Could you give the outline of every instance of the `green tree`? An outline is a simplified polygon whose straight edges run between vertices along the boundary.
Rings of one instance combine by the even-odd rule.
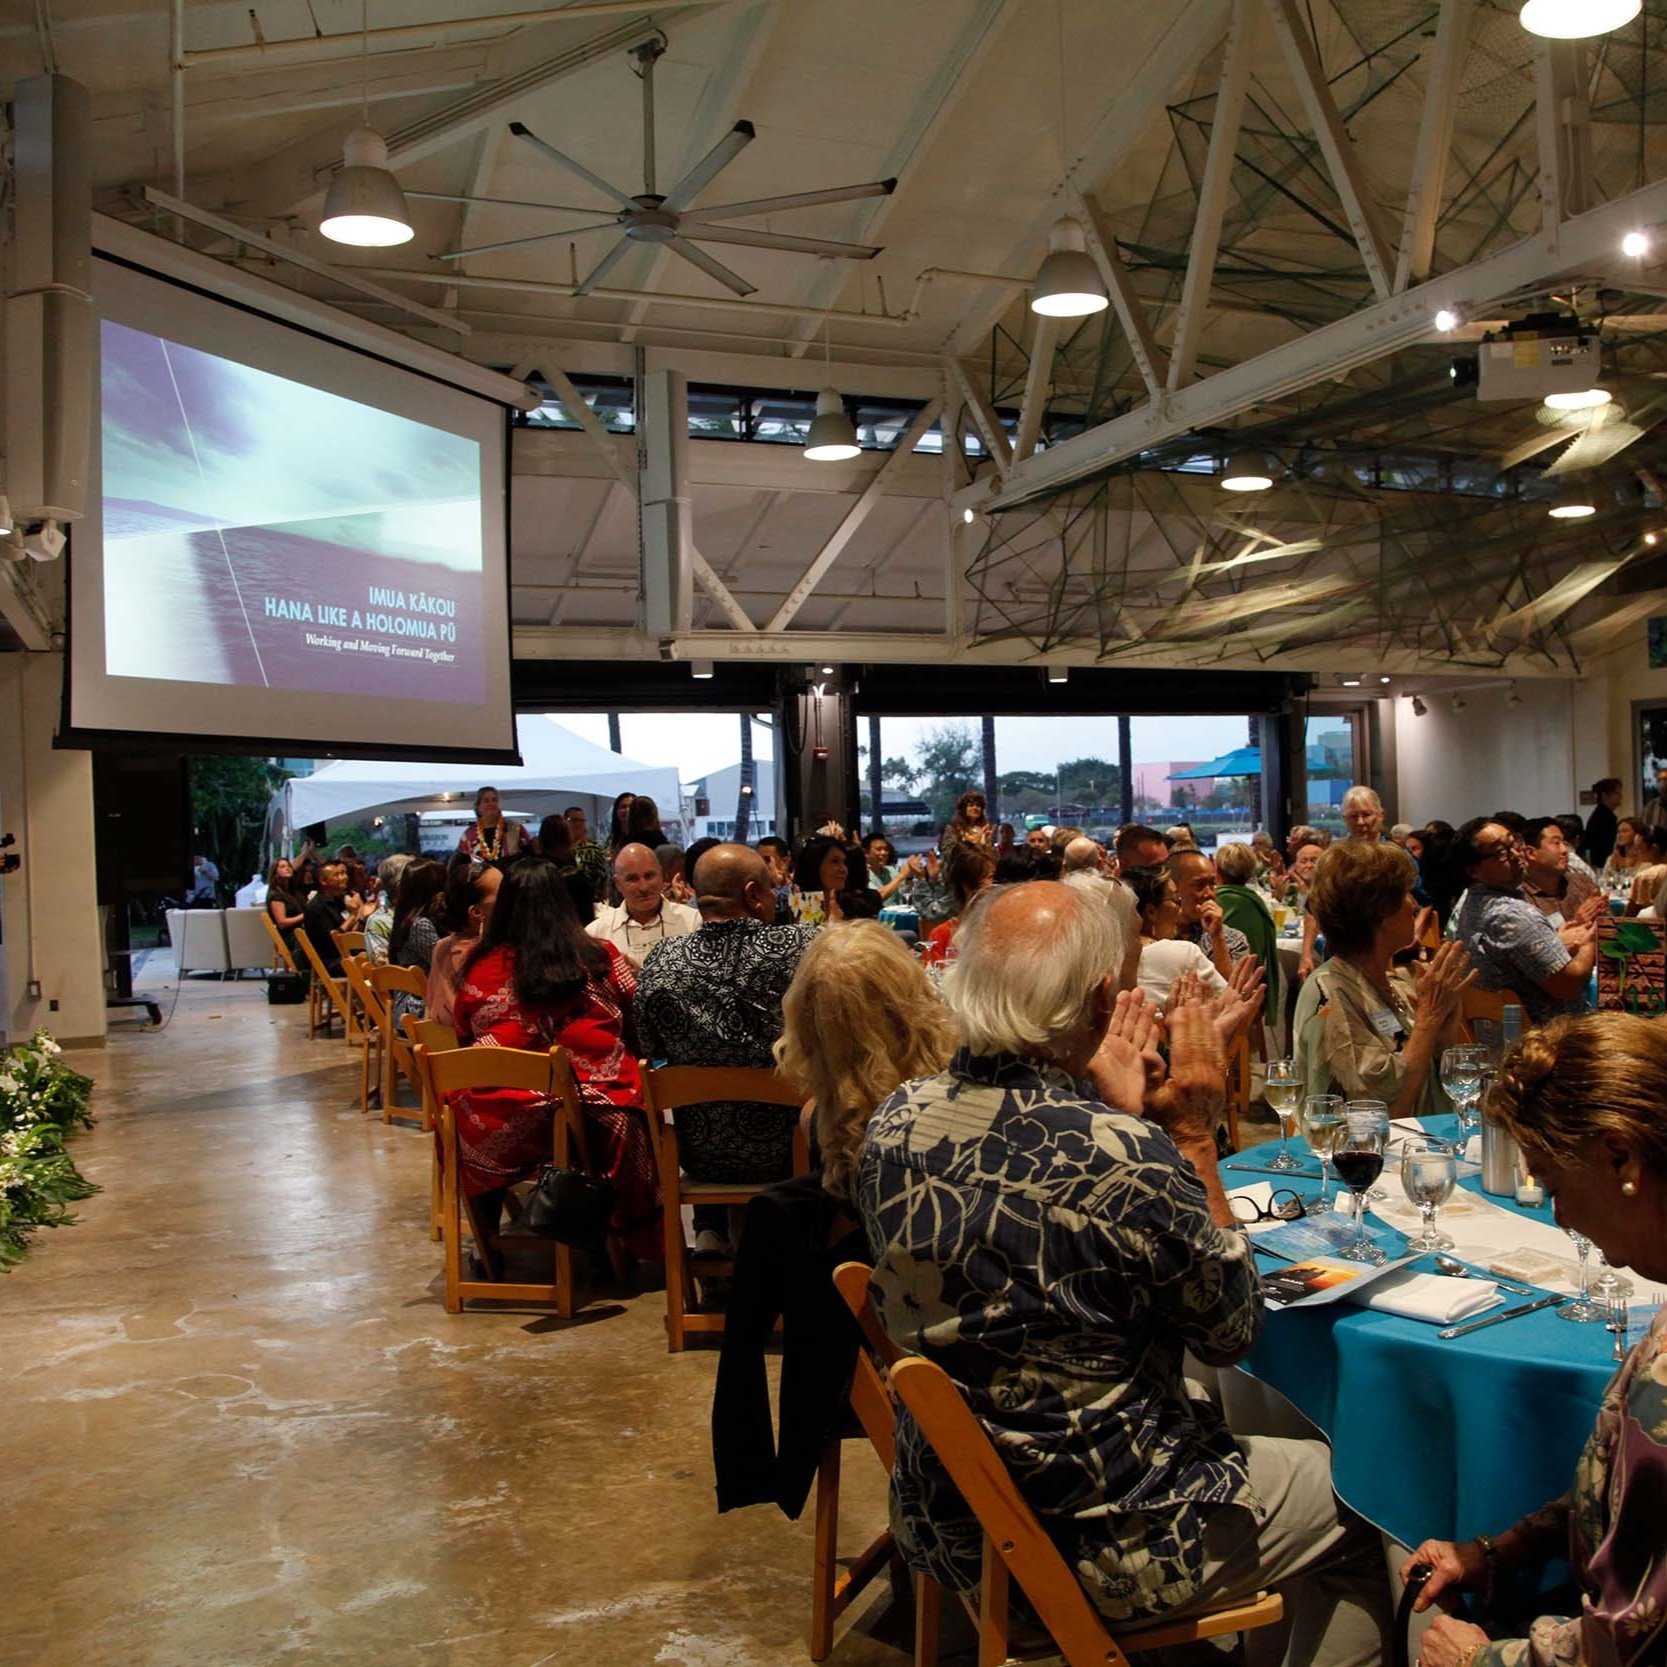
[[[916,791],[930,806],[935,820],[942,825],[953,815],[955,801],[963,792],[980,787],[982,779],[982,749],[978,735],[965,723],[950,723],[927,733],[919,750],[915,774]]]
[[[190,772],[194,836],[197,852],[209,858],[219,870],[224,888],[236,889],[258,870],[271,795],[292,772],[257,758],[212,755],[190,758]]]

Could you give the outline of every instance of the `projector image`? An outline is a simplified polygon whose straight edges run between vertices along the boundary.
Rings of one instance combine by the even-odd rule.
[[[1574,319],[1556,318],[1543,322],[1531,320],[1483,338],[1478,348],[1477,399],[1484,401],[1542,401],[1550,394],[1582,392],[1595,386],[1601,377],[1601,352],[1597,336],[1581,332]]]

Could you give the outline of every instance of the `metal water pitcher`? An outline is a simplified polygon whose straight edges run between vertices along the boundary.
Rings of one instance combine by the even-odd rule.
[[[1514,1198],[1516,1192],[1519,1150],[1513,1135],[1489,1113],[1488,1103],[1497,1073],[1487,1069],[1481,1074],[1479,1103],[1482,1109],[1481,1145],[1482,1157],[1481,1187],[1484,1192],[1493,1196]]]

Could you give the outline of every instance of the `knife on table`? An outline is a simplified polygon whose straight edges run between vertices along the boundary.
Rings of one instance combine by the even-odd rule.
[[[1551,1294],[1533,1302],[1515,1306],[1463,1324],[1442,1329],[1437,1334],[1439,1338],[1448,1339],[1459,1337],[1495,1324],[1564,1302],[1567,1298],[1558,1294]]]

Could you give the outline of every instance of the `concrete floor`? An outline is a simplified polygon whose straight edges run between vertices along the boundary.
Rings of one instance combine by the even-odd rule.
[[[665,1353],[660,1294],[638,1296],[570,1329],[530,1311],[445,1314],[440,1298],[440,1251],[427,1237],[428,1155],[422,1135],[359,1116],[355,1058],[340,1040],[307,1042],[303,1008],[268,1008],[262,984],[187,981],[166,1031],[115,1026],[107,1050],[74,1057],[96,1080],[97,1128],[75,1145],[80,1167],[105,1190],[82,1206],[78,1225],[40,1235],[26,1263],[0,1280],[0,1461],[6,1503],[0,1535],[0,1663],[13,1667],[263,1667],[275,1663],[352,1667],[769,1667],[806,1661],[811,1513],[791,1524],[769,1507],[716,1515],[707,1425],[715,1352]],[[860,1546],[884,1521],[884,1478],[866,1448],[847,1445],[845,1546]],[[831,1667],[899,1667],[878,1602],[836,1644]]]

